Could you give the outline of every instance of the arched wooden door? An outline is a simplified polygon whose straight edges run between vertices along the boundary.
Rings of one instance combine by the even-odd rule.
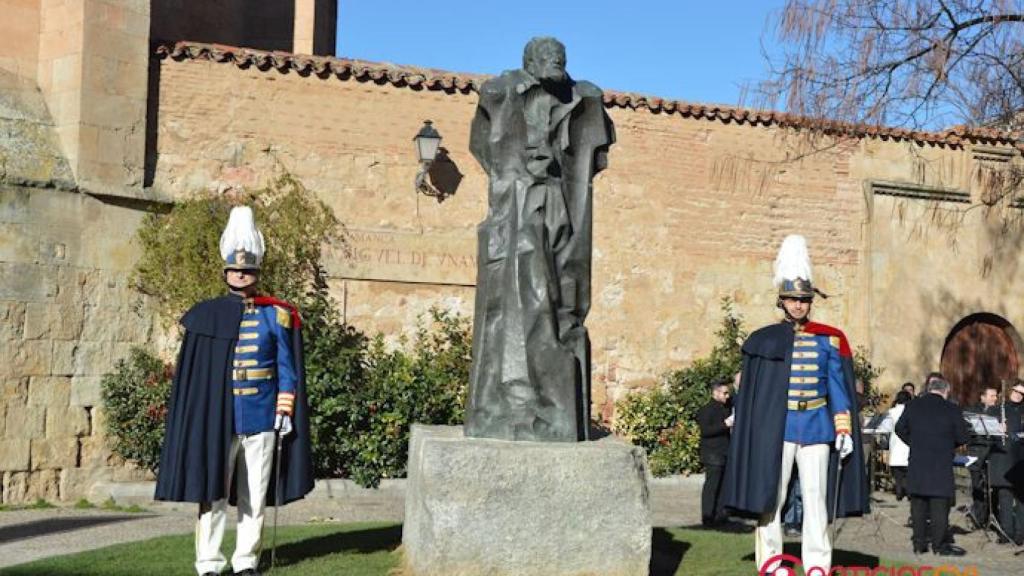
[[[946,339],[941,360],[941,371],[951,384],[953,396],[964,407],[978,403],[980,394],[984,388],[990,386],[1000,389],[1002,381],[1017,377],[1020,364],[1018,343],[1019,339],[1013,326],[1003,318],[995,315],[982,313],[966,317],[957,324]]]

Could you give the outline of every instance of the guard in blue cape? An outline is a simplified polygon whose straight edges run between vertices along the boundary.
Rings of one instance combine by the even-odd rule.
[[[834,515],[849,516],[868,512],[868,490],[861,446],[851,349],[845,336],[839,329],[810,321],[809,316],[815,294],[806,242],[802,236],[792,235],[785,238],[775,263],[775,284],[779,291],[777,305],[786,315],[783,321],[757,330],[743,343],[741,384],[735,402],[735,420],[722,493],[724,505],[736,512],[759,519],[755,539],[756,569],[762,574],[772,574],[779,566],[783,547],[781,512],[795,463],[802,490],[804,513],[802,532],[802,564],[807,574],[830,573],[832,545],[827,528]]]
[[[278,506],[305,496],[313,487],[309,437],[309,414],[304,381],[300,316],[294,306],[256,292],[265,244],[248,207],[233,208],[220,242],[228,295],[198,303],[181,318],[184,333],[170,399],[155,498],[159,500],[199,503],[199,514],[196,530],[196,572],[203,576],[218,575],[228,564],[220,549],[226,524],[228,503],[238,505],[237,541],[231,564],[234,574],[257,575],[265,506]]]

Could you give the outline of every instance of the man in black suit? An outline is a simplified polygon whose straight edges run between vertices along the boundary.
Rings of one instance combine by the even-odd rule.
[[[719,496],[729,447],[730,433],[733,421],[729,405],[729,383],[723,380],[713,383],[710,388],[711,400],[698,411],[696,418],[701,430],[700,451],[701,460],[705,469],[705,481],[702,493],[702,524],[707,527],[722,523],[726,518]]]
[[[991,484],[992,498],[997,507],[999,523],[1005,535],[1000,534],[998,539],[999,543],[1007,543],[1012,540],[1015,545],[1024,545],[1024,506],[1021,501],[1024,491],[1024,462],[1024,445],[1020,436],[1024,423],[1021,418],[1024,414],[1024,381],[1016,380],[1008,391],[1005,404],[1000,411],[1003,431],[1006,435],[994,448],[991,457]]]
[[[954,451],[956,447],[966,444],[970,438],[967,424],[959,407],[948,402],[950,384],[941,377],[928,380],[925,394],[908,405],[895,428],[896,433],[910,448],[907,482],[907,490],[911,497],[911,514],[913,526],[913,552],[920,554],[928,551],[929,540],[933,552],[941,556],[961,556],[965,554],[963,549],[944,541],[948,525],[948,516],[955,491],[953,468]]]

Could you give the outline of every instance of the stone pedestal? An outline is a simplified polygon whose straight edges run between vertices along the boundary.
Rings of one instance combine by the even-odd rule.
[[[409,576],[647,576],[651,551],[651,522],[646,481],[647,460],[642,449],[615,438],[579,443],[515,442],[464,437],[461,427],[415,426],[411,435],[403,543],[405,567]]]

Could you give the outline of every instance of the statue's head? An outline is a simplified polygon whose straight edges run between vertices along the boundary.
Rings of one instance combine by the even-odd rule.
[[[535,37],[528,42],[524,50],[523,61],[523,68],[533,76],[543,82],[561,83],[567,80],[565,47],[561,42],[552,37]]]

